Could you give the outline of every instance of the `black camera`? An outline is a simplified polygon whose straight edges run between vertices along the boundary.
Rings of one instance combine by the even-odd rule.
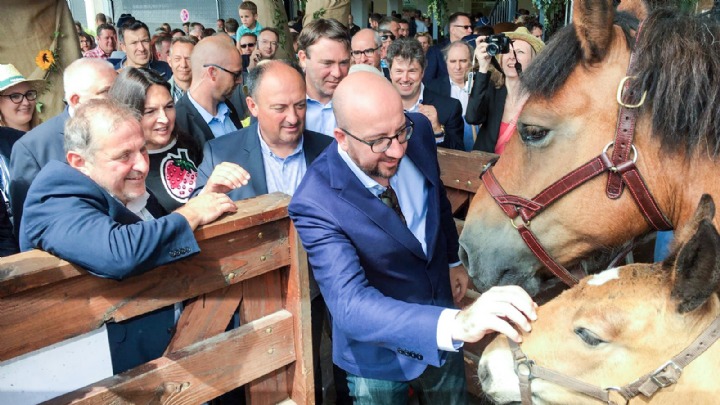
[[[498,54],[504,54],[509,53],[511,41],[511,39],[504,34],[500,33],[501,34],[491,35],[485,38],[485,42],[488,43],[486,50],[489,56],[494,56]]]

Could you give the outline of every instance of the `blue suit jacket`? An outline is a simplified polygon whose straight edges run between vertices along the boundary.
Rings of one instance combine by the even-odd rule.
[[[14,217],[14,227],[15,235],[19,239],[19,232],[24,202],[30,185],[40,171],[49,161],[56,160],[66,162],[66,154],[64,150],[64,127],[66,122],[70,117],[67,106],[62,113],[52,118],[28,132],[15,143],[12,149],[9,169],[12,180],[10,186],[10,196]]]
[[[350,373],[370,378],[398,381],[406,381],[416,378],[430,365],[440,366],[445,358],[437,346],[437,323],[442,309],[454,307],[449,282],[449,263],[458,261],[458,238],[449,203],[440,179],[435,146],[429,121],[420,114],[408,114],[415,123],[415,134],[408,142],[406,157],[412,160],[424,176],[428,185],[427,218],[427,257],[414,236],[395,213],[364,187],[339,155],[334,141],[309,169],[289,205],[289,213],[297,228],[322,293],[333,317],[333,357],[336,364]]]
[[[200,251],[190,226],[179,213],[160,217],[164,213],[153,197],[146,208],[158,219],[144,222],[88,177],[64,163],[51,161],[40,172],[28,191],[25,207],[25,217],[21,227],[21,250],[39,248],[81,266],[97,276],[119,280],[183,258]],[[123,322],[107,324],[114,373],[120,373],[161,356],[170,341],[174,325],[174,309],[170,306]]]
[[[423,104],[435,106],[439,123],[443,125],[445,129],[445,134],[444,141],[437,146],[458,150],[464,150],[464,144],[463,140],[464,132],[464,120],[462,114],[462,105],[458,100],[438,94],[426,86],[423,93]]]
[[[442,54],[442,49],[450,43],[449,39],[445,39],[437,44],[430,47],[426,55],[427,64],[422,81],[426,86],[435,79],[440,78],[445,78],[449,76],[446,63]]]
[[[230,162],[238,164],[250,174],[251,178],[247,185],[231,191],[227,195],[234,201],[245,199],[268,193],[266,178],[260,141],[258,137],[258,124],[256,123],[237,131],[209,141],[204,145],[203,160],[199,167],[195,193],[199,192],[205,185],[215,166],[223,162]],[[303,149],[308,167],[323,150],[332,142],[333,138],[316,132],[305,130],[303,134]]]

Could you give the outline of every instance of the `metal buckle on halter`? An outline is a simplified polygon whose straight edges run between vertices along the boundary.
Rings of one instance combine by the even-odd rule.
[[[656,370],[651,374],[650,379],[660,388],[665,388],[678,382],[678,380],[682,372],[682,368],[675,363],[674,361],[670,360],[664,364]]]
[[[519,214],[518,216],[514,218],[510,218],[511,225],[517,230],[521,226],[525,226],[523,227],[528,228],[530,227],[530,222],[532,221],[526,221],[528,222],[523,221],[521,216]],[[516,224],[514,220],[518,218],[520,218],[521,222],[521,224],[519,225]]]
[[[624,401],[624,405],[628,405],[630,400],[624,396],[620,387],[612,386],[610,387],[605,388],[605,390],[608,394],[607,404],[610,405],[617,405],[621,404],[621,402],[617,402],[611,399],[610,397],[611,393],[615,393],[619,395]]]
[[[631,79],[635,79],[635,76],[626,76],[620,81],[617,92],[616,99],[618,104],[626,108],[632,109],[637,108],[643,105],[648,91],[643,92],[640,101],[636,104],[630,104],[624,103],[622,99],[623,93],[623,89],[626,82]]]
[[[638,155],[639,155],[637,150],[634,144],[632,144],[631,147],[632,159],[631,159],[633,164],[637,163]],[[614,141],[612,141],[606,145],[603,150],[602,153],[607,156],[607,151],[614,145]],[[619,171],[617,167],[618,166],[611,166],[608,170],[614,173],[616,173]]]
[[[532,366],[534,365],[534,361],[526,358],[523,360],[519,360],[515,362],[515,372],[518,377],[527,377],[528,380],[532,380],[534,378],[532,374]]]
[[[484,165],[482,166],[480,174],[480,178],[496,164],[498,160],[498,157],[494,157],[496,158],[493,158]]]

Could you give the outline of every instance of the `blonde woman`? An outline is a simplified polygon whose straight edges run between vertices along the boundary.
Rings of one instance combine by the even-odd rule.
[[[28,80],[11,64],[0,64],[0,126],[12,128],[20,131],[27,132],[39,123],[36,111],[36,100],[44,82],[40,80]]]

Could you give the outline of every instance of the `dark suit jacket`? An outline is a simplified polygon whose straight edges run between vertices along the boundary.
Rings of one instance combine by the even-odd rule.
[[[500,89],[496,89],[494,84],[490,79],[490,75],[478,73],[475,78],[475,81],[469,97],[465,119],[469,124],[476,125],[481,125],[473,149],[494,153],[496,144],[499,136],[499,131],[507,95],[507,90],[504,85]]]
[[[444,39],[444,40],[435,45],[431,46],[426,54],[427,66],[424,72],[423,83],[426,85],[435,79],[442,77],[447,77],[449,76],[446,63],[442,54],[442,49],[449,44],[449,39]]]
[[[435,93],[445,97],[451,97],[451,88],[448,76],[443,78],[437,78],[426,84],[425,83],[426,88],[434,92]]]
[[[147,208],[157,219],[144,222],[88,177],[64,163],[51,161],[42,169],[29,189],[25,205],[25,216],[21,226],[20,242],[22,250],[41,249],[66,260],[81,266],[93,274],[101,277],[120,280],[181,259],[192,255],[200,251],[188,222],[179,214],[166,215],[154,198],[148,201]],[[124,322],[108,324],[109,340],[114,373],[119,373],[161,356],[170,341],[174,324],[174,309],[170,306]]]
[[[188,97],[188,92],[175,104],[176,114],[176,118],[175,125],[180,129],[193,136],[197,141],[198,145],[203,147],[207,141],[215,138],[210,128]],[[238,129],[242,128],[240,116],[235,106],[228,100],[225,101],[230,110],[230,118]]]
[[[464,133],[464,122],[462,114],[462,106],[458,100],[438,94],[426,87],[423,93],[423,104],[435,106],[440,124],[444,125],[445,131],[444,141],[436,146],[459,150],[464,150],[464,145],[463,141]]]
[[[70,117],[67,106],[62,113],[52,118],[28,132],[13,145],[9,168],[12,181],[10,187],[10,197],[13,209],[14,227],[15,235],[19,238],[19,232],[25,199],[28,189],[39,172],[49,161],[56,160],[66,162],[66,155],[64,149],[64,127],[66,122]]]
[[[0,200],[0,257],[8,256],[19,252],[18,243],[13,231],[13,226],[10,218],[12,213],[8,211],[9,196],[3,194]],[[5,162],[9,171],[10,163],[11,151],[14,144],[25,132],[16,130],[8,127],[0,127],[0,154]],[[8,177],[7,181],[11,180]],[[9,185],[2,185],[6,187]]]
[[[410,119],[414,121],[416,134],[408,142],[406,157],[412,160],[426,180],[428,191],[426,226],[427,256],[423,251],[421,245],[396,214],[366,188],[339,155],[337,142],[333,142],[308,170],[289,206],[289,213],[296,226],[324,298],[333,317],[333,355],[335,364],[353,374],[369,378],[398,381],[409,381],[420,375],[428,365],[440,366],[444,360],[444,353],[438,350],[436,338],[438,317],[443,309],[453,307],[448,271],[449,264],[458,261],[458,239],[448,199],[440,179],[436,150],[429,121],[422,114],[409,113]]]
[[[230,162],[238,164],[250,174],[251,178],[248,185],[233,190],[227,194],[234,201],[245,199],[268,193],[266,178],[260,142],[258,135],[258,124],[256,123],[240,130],[209,141],[205,144],[202,162],[198,168],[198,176],[195,193],[196,194],[204,187],[215,166],[223,162]],[[332,142],[333,138],[316,132],[305,130],[303,134],[303,149],[308,167],[321,152]]]

